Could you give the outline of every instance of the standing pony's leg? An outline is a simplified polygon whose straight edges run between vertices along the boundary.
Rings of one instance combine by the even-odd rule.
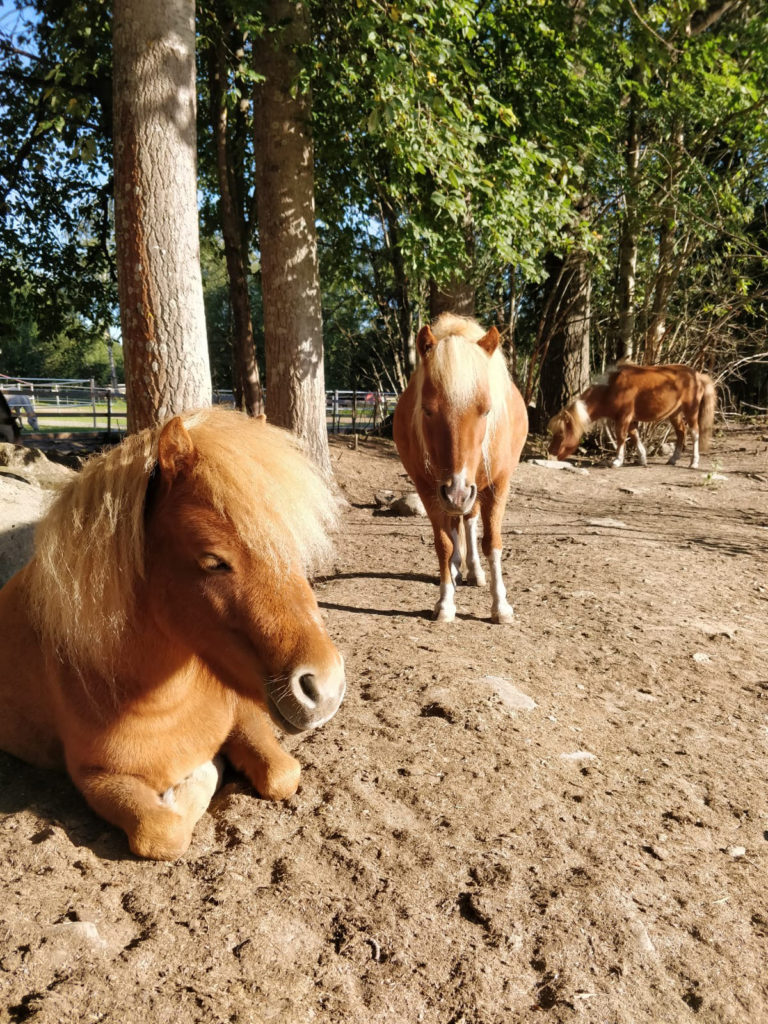
[[[684,418],[681,412],[677,412],[669,419],[672,425],[676,435],[676,445],[673,453],[668,460],[668,465],[675,465],[685,448],[685,423]]]
[[[468,583],[481,587],[486,585],[486,576],[481,562],[478,541],[479,503],[464,520],[467,543],[467,553],[466,557],[468,569]]]
[[[612,463],[612,468],[620,468],[624,462],[627,436],[631,421],[625,420],[615,422],[617,453]]]
[[[491,615],[492,621],[499,623],[511,623],[514,619],[514,610],[507,600],[501,565],[502,547],[501,525],[505,509],[509,483],[508,479],[496,485],[495,489],[486,491],[481,502],[481,511],[484,531],[482,545],[483,551],[489,563],[491,578],[491,588],[492,604]]]
[[[300,772],[300,763],[283,749],[276,738],[268,712],[261,705],[241,696],[237,702],[235,724],[222,750],[236,769],[245,773],[259,794],[267,799],[276,800],[286,799],[295,793],[298,787]]]
[[[698,408],[698,404],[694,409],[685,408],[684,413],[684,417],[690,430],[692,441],[692,453],[689,468],[693,469],[697,469],[699,465],[699,458],[700,454],[699,441]]]
[[[630,426],[629,431],[629,435],[633,440],[637,450],[638,459],[640,466],[647,466],[647,454],[646,449],[641,440],[639,435],[637,422],[635,421]]]
[[[142,779],[136,776],[86,769],[71,772],[73,780],[91,807],[102,817],[126,832],[132,852],[141,857],[158,860],[176,860],[188,849],[194,827],[208,806],[220,780],[219,770],[213,762],[205,762],[186,778],[160,795]]]
[[[454,549],[449,518],[435,511],[431,520],[433,529],[435,546],[440,570],[440,597],[434,609],[434,617],[439,621],[453,621],[456,612],[454,596],[455,590],[451,561]]]

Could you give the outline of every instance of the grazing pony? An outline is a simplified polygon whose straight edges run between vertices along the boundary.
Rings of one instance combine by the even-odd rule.
[[[233,411],[210,409],[171,419],[164,427],[141,432],[88,463],[58,498],[37,529],[34,559],[0,590],[0,644],[4,666],[0,682],[0,748],[42,767],[64,767],[95,812],[125,831],[137,856],[173,860],[186,851],[194,828],[216,789],[219,770],[213,760],[221,750],[267,799],[284,799],[297,790],[300,764],[277,744],[269,717],[285,731],[296,732],[320,726],[335,714],[345,693],[343,661],[326,632],[305,573],[328,552],[327,530],[335,518],[334,498],[286,433]]]
[[[617,453],[612,465],[617,468],[623,465],[627,435],[635,439],[640,465],[647,465],[646,452],[637,432],[637,423],[670,420],[676,434],[676,447],[668,463],[675,464],[684,450],[686,423],[691,431],[693,446],[690,468],[695,469],[699,463],[699,452],[708,450],[714,422],[716,399],[715,387],[710,377],[683,365],[646,366],[625,364],[608,374],[607,383],[593,384],[549,421],[548,429],[552,436],[548,452],[563,461],[574,452],[589,425],[601,419],[613,420],[616,435]]]
[[[527,413],[521,395],[510,378],[495,326],[486,332],[474,320],[444,313],[430,326],[423,326],[416,341],[420,362],[398,402],[393,420],[393,435],[400,457],[424,504],[431,521],[440,571],[440,596],[433,614],[439,621],[452,621],[456,613],[454,595],[461,568],[460,529],[464,525],[469,582],[482,586],[486,584],[477,546],[477,518],[480,513],[483,525],[482,548],[490,566],[493,622],[511,622],[514,611],[508,602],[501,569],[501,526],[512,472],[518,462],[527,434]]]

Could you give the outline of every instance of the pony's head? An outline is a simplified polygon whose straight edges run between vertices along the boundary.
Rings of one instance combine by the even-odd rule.
[[[493,326],[486,333],[475,321],[447,314],[439,318],[432,327],[424,326],[416,337],[420,361],[416,379],[417,397],[414,408],[414,427],[422,449],[425,464],[437,483],[437,502],[448,515],[463,515],[471,510],[477,498],[479,473],[484,473],[483,487],[491,480],[490,442],[499,420],[505,411],[509,380],[506,364],[499,348],[499,333]]]
[[[547,430],[552,435],[548,449],[549,454],[555,456],[558,460],[563,461],[573,454],[591,421],[584,404],[580,399],[576,399],[549,420]]]
[[[335,500],[317,472],[285,432],[231,411],[209,410],[170,420],[162,429],[146,432],[86,467],[84,480],[77,481],[39,537],[36,574],[48,574],[48,586],[70,582],[66,611],[37,594],[41,614],[59,649],[85,676],[110,674],[119,695],[120,675],[130,669],[133,644],[158,644],[182,658],[195,655],[224,685],[267,706],[280,726],[294,732],[318,726],[335,714],[345,692],[343,660],[327,634],[306,575],[328,551],[327,532],[335,517]],[[64,525],[75,526],[76,537],[61,537]],[[50,579],[53,561],[60,580]],[[71,580],[79,580],[73,595]]]

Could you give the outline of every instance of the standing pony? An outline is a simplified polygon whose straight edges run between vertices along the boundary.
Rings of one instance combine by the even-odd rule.
[[[637,432],[637,423],[670,420],[676,434],[676,446],[668,464],[675,464],[685,448],[685,424],[690,428],[693,444],[690,468],[698,468],[700,450],[707,452],[711,438],[716,404],[716,389],[710,377],[683,365],[645,366],[626,364],[609,374],[607,382],[591,386],[550,420],[548,429],[552,436],[548,452],[563,461],[575,451],[584,433],[591,424],[602,419],[613,420],[616,436],[617,454],[611,465],[616,468],[623,466],[627,436],[631,436],[636,444],[640,465],[647,465],[646,452]]]
[[[527,434],[527,413],[521,395],[510,378],[495,326],[486,332],[473,320],[444,313],[432,326],[423,326],[416,340],[420,361],[399,401],[394,415],[393,435],[400,457],[424,504],[432,524],[440,572],[440,597],[433,613],[439,621],[453,621],[456,612],[454,597],[462,560],[459,541],[460,527],[465,526],[469,583],[485,586],[485,576],[478,553],[477,518],[480,513],[483,525],[482,548],[490,566],[493,622],[511,622],[514,611],[508,602],[501,569],[502,538],[501,527],[512,472],[518,462]]]
[[[326,632],[305,573],[328,551],[327,530],[335,518],[334,498],[286,433],[232,411],[212,409],[172,419],[162,429],[146,430],[89,462],[65,489],[38,528],[34,559],[0,590],[0,649],[4,653],[0,686],[0,748],[42,767],[64,767],[96,813],[126,831],[132,851],[143,857],[174,860],[188,848],[194,826],[206,808],[219,780],[214,758],[221,750],[265,798],[284,799],[297,790],[300,764],[280,747],[270,726],[270,716],[284,731],[297,732],[321,725],[336,713],[345,692],[343,661]]]

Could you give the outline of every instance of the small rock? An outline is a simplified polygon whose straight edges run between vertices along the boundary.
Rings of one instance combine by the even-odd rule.
[[[423,504],[419,496],[415,492],[407,494],[391,503],[389,509],[393,515],[402,516],[420,516],[425,517],[427,514]]]
[[[562,753],[560,756],[561,759],[574,762],[593,761],[598,759],[593,753],[583,750],[578,750],[570,753]]]
[[[729,846],[725,849],[728,855],[735,859],[736,859],[746,856],[746,848],[742,846]]]
[[[546,469],[567,471],[581,475],[589,475],[588,470],[574,465],[568,462],[563,462],[554,460],[536,459],[529,459],[528,463],[535,466]]]
[[[586,525],[592,527],[601,527],[619,529],[628,529],[627,524],[621,521],[609,518],[596,518],[587,521]]]
[[[710,663],[711,659],[710,655],[705,652],[695,652],[692,656],[694,661],[698,663]]]
[[[512,710],[534,710],[537,706],[536,701],[502,677],[490,676],[484,676],[483,682],[491,686],[503,703]]]

